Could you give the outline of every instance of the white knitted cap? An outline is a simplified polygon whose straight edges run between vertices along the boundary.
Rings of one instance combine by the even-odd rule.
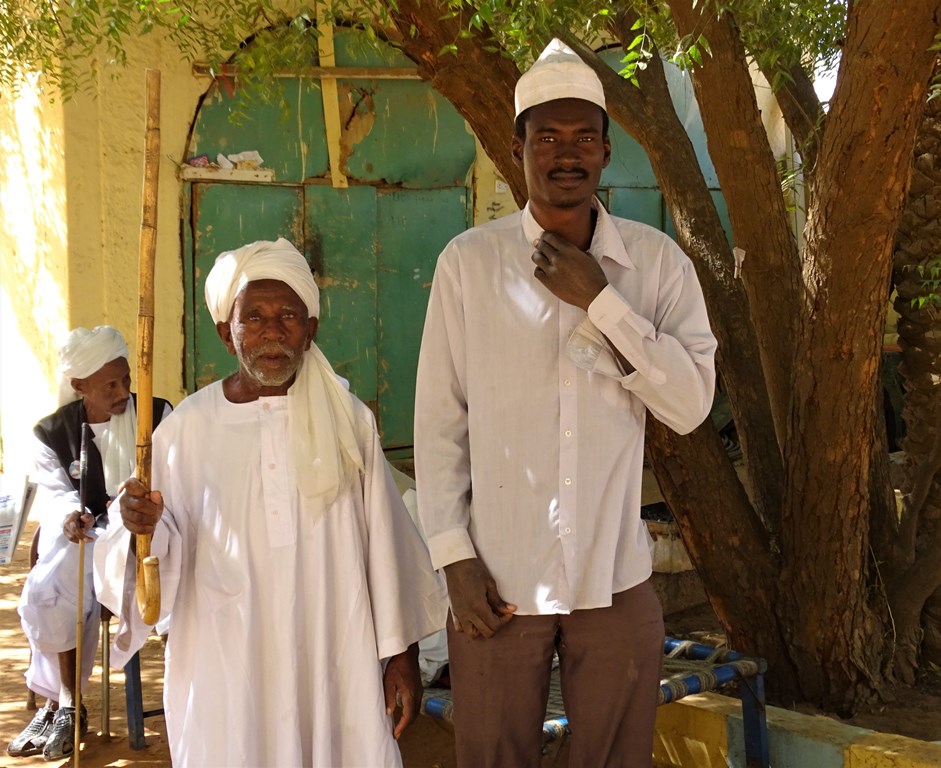
[[[558,39],[553,39],[530,69],[519,78],[515,90],[515,117],[527,109],[552,100],[570,98],[581,99],[597,105],[606,111],[606,105],[603,87],[597,74],[570,48]]]

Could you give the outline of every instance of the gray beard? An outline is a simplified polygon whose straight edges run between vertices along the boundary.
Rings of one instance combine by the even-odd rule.
[[[280,387],[287,383],[296,373],[300,366],[300,357],[294,355],[293,351],[285,345],[275,342],[269,342],[258,347],[251,353],[246,352],[242,346],[240,341],[232,338],[240,364],[253,380],[265,387]],[[272,351],[282,352],[290,356],[290,365],[282,372],[276,372],[258,368],[256,364],[258,357]]]

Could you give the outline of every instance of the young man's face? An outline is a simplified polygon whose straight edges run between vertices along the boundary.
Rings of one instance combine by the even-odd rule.
[[[597,188],[602,171],[610,161],[610,141],[603,133],[603,113],[599,106],[581,99],[558,99],[529,108],[525,116],[525,138],[513,134],[512,149],[514,160],[523,166],[531,207],[545,214],[554,209],[572,209],[589,203]]]
[[[119,415],[125,413],[130,397],[131,377],[127,358],[121,357],[111,361],[89,376],[83,379],[73,379],[71,385],[82,397],[87,417],[90,423],[100,423],[108,421],[112,415]]]
[[[230,353],[238,356],[240,374],[267,394],[285,394],[301,364],[303,353],[309,348],[317,327],[317,318],[309,318],[306,306],[296,292],[285,283],[277,280],[251,281],[241,290],[236,299],[229,322],[217,324],[217,328]]]

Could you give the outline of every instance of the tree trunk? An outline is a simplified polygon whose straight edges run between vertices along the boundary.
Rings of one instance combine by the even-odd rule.
[[[781,599],[778,604],[798,670],[799,696],[835,711],[849,711],[880,687],[887,648],[881,622],[869,606],[870,441],[891,260],[892,239],[905,196],[914,135],[932,66],[931,42],[937,26],[938,2],[922,2],[905,4],[859,3],[851,6],[841,70],[817,164],[814,199],[808,212],[802,298],[792,399],[784,455],[786,471],[782,539]]]
[[[777,435],[782,440],[791,393],[791,369],[795,339],[799,257],[796,240],[789,223],[776,162],[767,139],[743,45],[729,14],[716,14],[711,4],[686,0],[669,0],[678,34],[696,38],[700,33],[708,40],[711,54],[703,58],[702,67],[694,67],[690,72],[707,136],[709,148],[732,224],[735,245],[745,251],[742,275],[749,300],[750,317],[757,331],[761,363],[765,373]]]
[[[918,660],[920,630],[924,629],[923,660],[938,665],[941,661],[941,594],[926,565],[941,562],[941,552],[931,544],[941,520],[941,484],[933,456],[941,430],[941,391],[936,382],[941,379],[941,295],[929,282],[932,268],[941,265],[941,98],[926,103],[917,135],[909,196],[898,229],[894,258],[895,278],[898,294],[895,306],[900,316],[898,328],[902,359],[899,370],[906,385],[904,415],[907,430],[903,446],[907,459],[902,489],[905,494],[904,522],[898,544],[897,563],[908,570],[908,579],[903,573],[893,580],[893,592],[899,596],[893,605],[898,634],[897,662],[902,679],[912,681]],[[935,592],[925,604],[924,591]],[[912,585],[910,579],[920,580],[922,584]],[[932,292],[940,301],[930,299]]]
[[[769,663],[769,695],[773,697],[787,688],[783,682],[797,674],[788,655],[774,608],[777,564],[770,537],[757,518],[714,429],[707,423],[687,436],[680,436],[652,418],[648,418],[646,431],[648,454],[663,495],[671,505],[685,545],[701,579],[709,600],[725,630],[732,648],[763,656]],[[687,452],[694,452],[697,458],[691,464]],[[731,562],[741,563],[743,567],[729,568]]]

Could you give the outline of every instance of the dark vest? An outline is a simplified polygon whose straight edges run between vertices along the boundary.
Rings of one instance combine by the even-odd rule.
[[[87,417],[82,400],[78,399],[63,406],[52,414],[42,419],[35,425],[33,432],[37,438],[55,452],[63,469],[69,477],[76,491],[80,491],[79,478],[73,477],[70,468],[73,462],[78,463],[81,451],[81,428]],[[88,467],[85,494],[85,501],[87,506],[97,518],[106,513],[108,498],[105,487],[102,458],[93,440],[88,443]],[[167,401],[154,397],[153,402],[153,429],[160,423]],[[136,405],[136,394],[132,395]]]

